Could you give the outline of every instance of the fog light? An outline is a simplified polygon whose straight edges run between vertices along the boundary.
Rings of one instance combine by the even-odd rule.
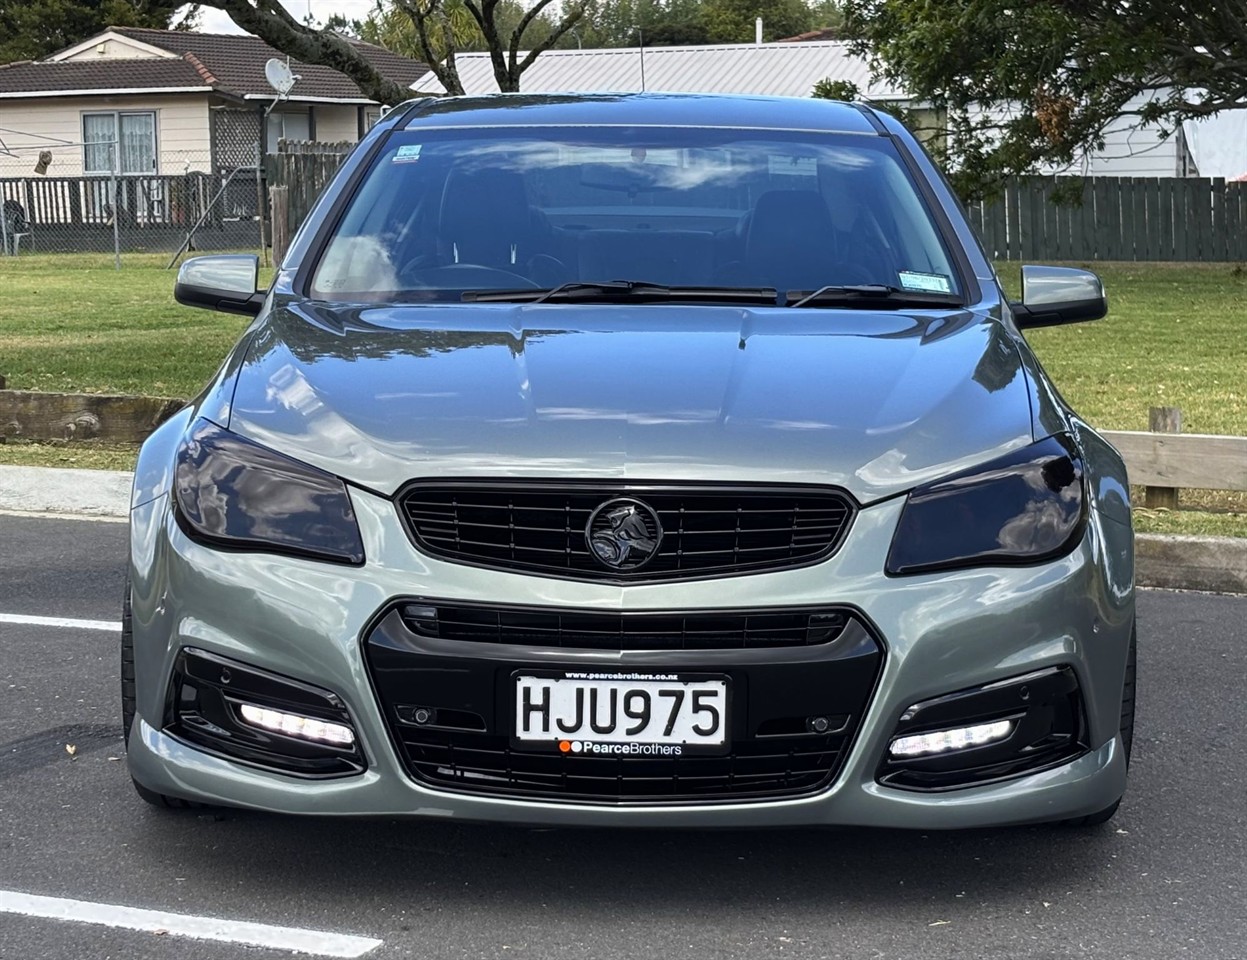
[[[293,737],[343,746],[351,746],[354,741],[353,731],[347,726],[314,718],[304,717],[250,704],[241,704],[239,708],[241,715],[246,722],[254,726]]]
[[[941,753],[995,742],[1005,739],[1014,731],[1014,720],[1001,720],[996,722],[900,737],[892,742],[889,752],[892,757],[914,757]]]

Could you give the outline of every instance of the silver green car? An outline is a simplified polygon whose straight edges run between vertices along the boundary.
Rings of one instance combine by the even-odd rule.
[[[122,693],[130,772],[143,799],[170,807],[202,802],[294,814],[376,815],[564,825],[709,827],[855,825],[930,829],[1109,819],[1124,794],[1134,718],[1133,540],[1126,473],[1119,455],[1062,401],[1021,335],[1023,328],[1098,319],[1108,308],[1099,279],[1081,270],[1023,266],[1020,301],[1009,302],[953,195],[917,142],[893,118],[864,106],[809,100],[633,94],[425,99],[394,108],[352,153],[307,218],[268,290],[258,291],[255,257],[215,255],[185,262],[174,293],[181,303],[255,317],[210,384],[144,444],[135,474],[122,651]]]

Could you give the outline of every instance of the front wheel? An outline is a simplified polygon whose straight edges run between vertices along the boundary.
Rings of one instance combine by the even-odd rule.
[[[121,658],[120,662],[122,730],[124,743],[128,750],[131,729],[136,715],[136,696],[131,601],[131,585],[127,575],[124,591],[121,624]],[[152,791],[140,784],[131,777],[136,792],[144,801],[154,806],[172,809],[186,809],[198,807],[195,803]]]
[[[125,584],[121,620],[121,659],[120,664],[122,731],[124,744],[128,748],[130,733],[136,711],[136,698],[134,664],[130,581],[127,575]]]

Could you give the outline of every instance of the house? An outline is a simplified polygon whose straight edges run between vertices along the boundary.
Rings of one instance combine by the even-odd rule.
[[[258,244],[257,220],[264,216],[262,155],[276,151],[279,139],[356,142],[381,112],[348,77],[323,66],[289,62],[296,81],[287,96],[279,98],[266,79],[266,62],[281,55],[256,37],[114,27],[44,59],[0,65],[0,236],[0,255],[26,250],[176,249],[184,241],[202,248],[228,248]],[[404,85],[418,80],[428,68],[375,45],[349,41],[386,76]]]
[[[657,91],[809,97],[816,83],[825,79],[853,82],[865,100],[919,110],[920,125],[922,108],[904,88],[873,76],[866,60],[851,53],[846,43],[835,40],[833,29],[824,29],[769,43],[606,49],[561,49],[544,52],[522,76],[524,93]],[[1047,168],[1042,172],[1121,177],[1232,176],[1247,168],[1247,141],[1243,134],[1246,111],[1230,111],[1208,120],[1188,121],[1167,138],[1157,126],[1141,124],[1137,118],[1122,117],[1105,130],[1104,145],[1064,169]],[[458,54],[456,63],[466,94],[498,93],[491,62],[485,53]],[[445,91],[432,72],[411,85],[414,91],[441,93]],[[1126,107],[1135,110],[1145,101],[1141,96]]]
[[[114,27],[39,61],[0,65],[0,178],[28,176],[40,151],[52,154],[44,174],[57,177],[104,175],[115,171],[124,176],[214,172],[258,165],[258,151],[273,152],[279,138],[330,141],[356,141],[379,115],[379,108],[347,77],[327,67],[290,62],[291,71],[299,78],[287,97],[274,105],[276,95],[265,79],[265,62],[282,55],[256,37],[123,27]],[[406,85],[422,77],[427,67],[379,47],[351,41],[386,76]]]

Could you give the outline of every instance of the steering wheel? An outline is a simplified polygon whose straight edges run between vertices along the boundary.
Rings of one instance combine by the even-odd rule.
[[[414,281],[425,287],[447,289],[474,289],[539,288],[538,284],[526,277],[510,271],[484,265],[467,263],[448,264],[440,266],[427,266],[418,259],[405,263],[398,273],[401,280]]]

